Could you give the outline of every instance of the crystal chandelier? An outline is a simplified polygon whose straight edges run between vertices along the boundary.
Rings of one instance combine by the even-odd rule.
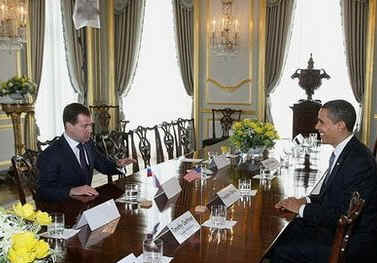
[[[216,18],[213,19],[210,26],[210,38],[209,36],[210,47],[213,53],[213,54],[221,56],[231,55],[232,56],[237,55],[239,51],[239,25],[238,20],[233,18],[232,13],[232,8],[233,0],[222,0],[222,15],[216,21]]]
[[[15,50],[22,49],[26,40],[26,25],[27,13],[25,0],[0,0],[0,49]]]

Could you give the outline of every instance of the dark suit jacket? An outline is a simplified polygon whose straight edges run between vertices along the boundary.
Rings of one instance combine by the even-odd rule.
[[[356,253],[357,249],[360,252],[365,251],[370,244],[376,244],[377,236],[377,176],[376,161],[366,146],[359,142],[357,138],[353,137],[347,144],[338,158],[329,178],[325,189],[321,189],[321,194],[311,197],[312,204],[307,204],[304,210],[304,215],[303,220],[305,224],[315,226],[322,229],[327,229],[332,237],[334,236],[338,220],[342,214],[346,214],[348,209],[350,200],[353,192],[357,191],[366,202],[353,230],[353,234],[348,249],[351,254]]]
[[[37,197],[42,200],[49,201],[61,201],[68,198],[70,189],[74,187],[91,184],[94,168],[104,174],[117,174],[119,173],[114,162],[109,160],[99,152],[92,141],[84,144],[89,163],[89,173],[84,172],[70,146],[64,137],[62,135],[59,140],[52,144],[41,153],[38,159],[37,166],[39,170],[39,180],[38,184]]]

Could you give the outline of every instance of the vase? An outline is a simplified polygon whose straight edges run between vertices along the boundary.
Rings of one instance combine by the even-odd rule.
[[[263,155],[264,149],[265,151],[266,146],[262,145],[257,145],[259,146],[255,146],[249,149],[247,153],[251,160],[252,159],[261,159]]]
[[[9,94],[9,97],[14,101],[18,103],[24,103],[25,101],[25,96],[23,94],[19,93],[11,93],[13,94]]]

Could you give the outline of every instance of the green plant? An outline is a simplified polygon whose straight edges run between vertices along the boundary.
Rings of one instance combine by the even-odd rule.
[[[0,94],[0,96],[4,96],[12,94],[19,94],[23,95],[27,94],[31,94],[31,95],[35,93],[37,85],[29,78],[27,76],[23,76],[21,77],[15,76],[8,80],[8,81],[1,83]]]
[[[279,138],[277,132],[272,124],[267,122],[265,123],[257,120],[245,119],[241,121],[234,123],[232,127],[233,134],[230,138],[231,142],[238,148],[245,153],[249,149],[258,146],[262,146],[271,147],[275,144],[275,140]]]

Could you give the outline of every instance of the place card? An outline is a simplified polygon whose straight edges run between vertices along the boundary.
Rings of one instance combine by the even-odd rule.
[[[228,153],[225,155],[227,158],[237,158],[239,155]]]
[[[217,195],[221,200],[227,208],[229,207],[235,202],[241,198],[241,195],[239,190],[232,184],[230,184],[218,192],[217,191]]]
[[[74,228],[77,229],[87,224],[89,225],[91,231],[95,230],[104,225],[120,217],[119,211],[118,210],[113,199],[110,200],[105,202],[101,204],[89,209],[84,211],[80,218],[80,219]]]
[[[201,179],[200,168],[196,168],[191,170],[183,177],[186,181],[191,182],[197,179]]]
[[[238,221],[226,220],[223,226],[221,226],[215,225],[211,219],[208,220],[201,225],[207,227],[211,228],[226,229],[232,229],[232,228],[237,222]]]
[[[270,158],[266,159],[262,161],[261,162],[264,167],[270,170],[278,169],[280,166],[280,162],[275,158]]]
[[[253,179],[262,179],[260,174],[256,174],[256,175],[251,178]],[[271,176],[269,179],[268,177],[269,180],[273,180],[276,176],[275,175]],[[266,179],[268,178],[264,178]]]
[[[162,256],[162,257],[159,262],[160,263],[169,263],[172,259],[173,261],[173,257]],[[136,259],[135,263],[141,263],[145,262],[143,260],[143,252],[142,254],[138,256],[137,261]]]
[[[66,240],[72,237],[78,233],[79,233],[80,230],[72,229],[67,229],[65,228],[62,235],[54,234],[50,234],[47,232],[41,233],[40,236],[43,237],[47,238],[64,239]]]
[[[199,163],[204,159],[195,159],[183,157],[183,158],[178,159],[182,162],[188,162],[195,163]]]
[[[137,259],[136,256],[132,253],[130,254],[126,257],[118,261],[117,263],[135,263]]]
[[[173,197],[179,193],[182,189],[177,178],[178,177],[173,177],[161,185],[161,187],[167,198],[169,199]]]
[[[231,164],[231,160],[230,159],[225,156],[227,155],[221,154],[223,155],[216,156],[214,157],[214,161],[217,167],[217,169],[221,169]]]
[[[170,223],[167,227],[171,232],[176,240],[177,240],[179,244],[181,244],[187,239],[193,235],[194,233],[200,229],[200,225],[199,224],[193,216],[190,211],[188,211],[183,214]]]
[[[91,232],[88,226],[84,226],[80,231],[78,235],[78,237],[83,248],[88,248],[99,243],[106,238],[113,234],[115,231],[119,222],[120,218],[118,218],[103,226]]]

